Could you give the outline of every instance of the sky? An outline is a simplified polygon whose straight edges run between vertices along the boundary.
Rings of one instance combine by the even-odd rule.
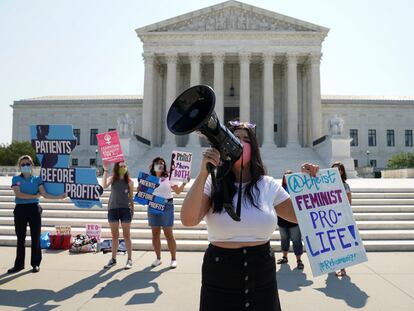
[[[190,1],[176,0],[137,1],[131,0],[36,0],[0,0],[0,143],[10,143],[12,134],[12,105],[14,100],[53,95],[110,95],[143,94],[144,67],[142,59],[142,43],[136,35],[135,29],[160,21],[222,2],[223,1],[195,0]],[[414,1],[408,0],[254,0],[247,0],[243,2],[329,28],[329,33],[323,44],[323,57],[321,65],[321,94],[329,95],[414,96],[414,17]]]

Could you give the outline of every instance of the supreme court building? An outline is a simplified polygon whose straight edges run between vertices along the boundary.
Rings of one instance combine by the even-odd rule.
[[[414,98],[334,96],[321,96],[320,75],[320,66],[322,58],[322,44],[330,29],[327,28],[236,1],[225,2],[136,29],[137,34],[143,45],[143,60],[145,64],[143,96],[116,96],[44,97],[15,101],[13,105],[13,140],[29,140],[29,124],[49,122],[72,124],[79,143],[72,157],[72,165],[87,166],[96,162],[96,146],[95,133],[117,128],[121,130],[130,167],[147,170],[148,163],[154,156],[161,155],[168,160],[173,149],[189,150],[199,154],[205,143],[194,134],[184,137],[174,137],[166,127],[166,113],[176,97],[188,87],[199,84],[206,84],[212,86],[216,95],[216,113],[222,122],[237,118],[257,124],[256,133],[262,148],[263,157],[271,174],[278,176],[286,169],[297,169],[300,161],[312,161],[326,167],[334,160],[345,161],[350,171],[356,166],[372,165],[385,168],[390,155],[400,152],[413,152],[413,140]],[[332,154],[338,148],[342,148],[335,159]],[[319,147],[322,143],[330,146]]]

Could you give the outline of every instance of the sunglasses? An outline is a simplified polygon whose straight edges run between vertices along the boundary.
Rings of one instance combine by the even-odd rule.
[[[234,121],[229,121],[229,125],[234,128],[245,128],[254,129],[256,128],[256,124],[248,122],[241,122],[237,120],[232,120]]]
[[[26,166],[29,167],[32,165],[29,163],[24,163],[19,166],[24,167]]]

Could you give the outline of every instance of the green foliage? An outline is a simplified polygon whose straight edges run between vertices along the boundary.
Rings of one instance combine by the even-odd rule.
[[[388,168],[393,169],[410,168],[414,168],[414,153],[401,153],[395,155],[389,159],[388,164]]]
[[[32,147],[30,142],[26,141],[22,142],[15,141],[8,145],[6,144],[0,144],[0,166],[12,166],[16,165],[18,158],[22,155],[29,154],[33,159],[36,165],[40,165],[36,157],[35,151]]]

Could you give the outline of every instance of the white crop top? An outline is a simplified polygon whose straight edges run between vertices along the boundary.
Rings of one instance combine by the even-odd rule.
[[[257,184],[259,191],[257,203],[259,208],[254,207],[247,198],[242,197],[240,222],[234,221],[224,210],[220,213],[213,213],[212,207],[208,212],[205,217],[208,233],[208,240],[211,242],[215,241],[226,242],[243,242],[268,241],[275,229],[277,224],[277,215],[274,207],[288,199],[290,195],[270,176],[264,176]],[[204,193],[210,197],[211,193],[211,177],[209,176],[206,181],[204,188]],[[237,206],[237,192],[233,199],[233,206]]]
[[[161,197],[168,200],[173,198],[173,195],[171,189],[171,185],[175,183],[170,181],[168,177],[161,177],[160,180],[160,185],[156,188],[154,189],[153,194]]]

